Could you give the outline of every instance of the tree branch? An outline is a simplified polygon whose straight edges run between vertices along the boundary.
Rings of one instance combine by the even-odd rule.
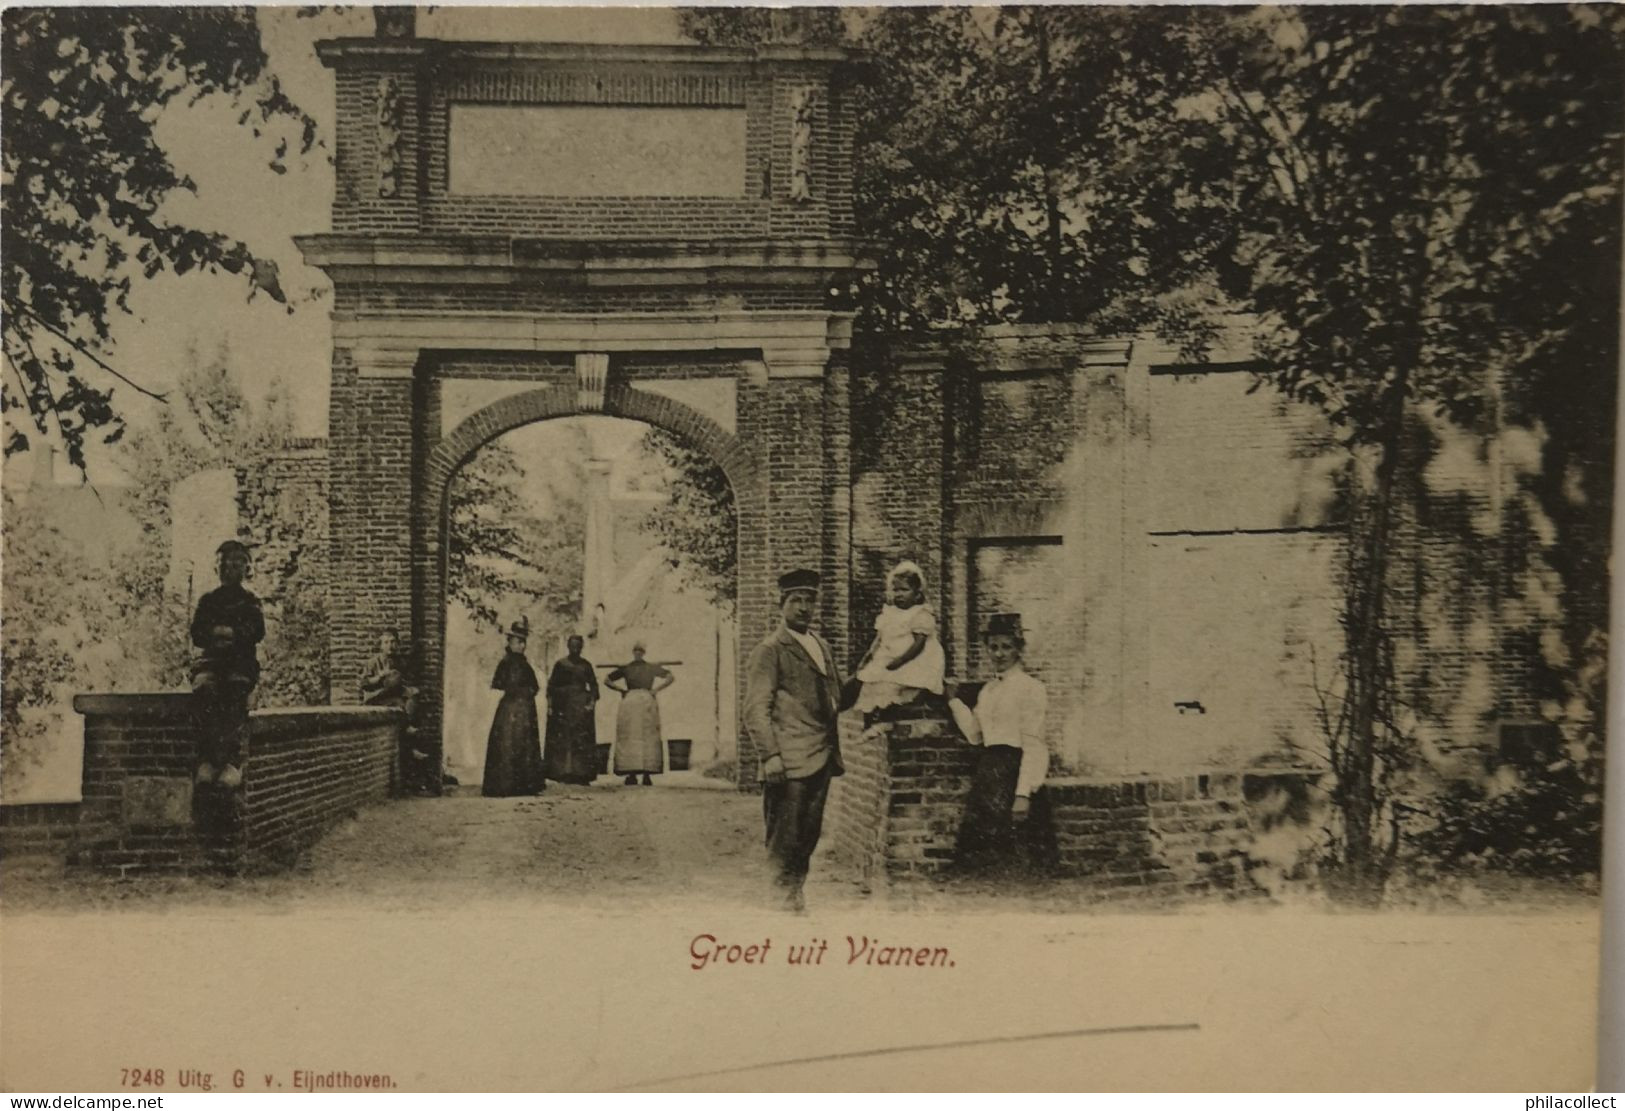
[[[105,371],[144,395],[167,405],[167,395],[156,392],[141,385],[110,365],[64,331],[45,319],[26,302],[17,299],[13,306],[15,311],[20,311],[65,342]]]
[[[1302,201],[1303,184],[1294,170],[1291,160],[1279,154],[1280,141],[1273,135],[1247,101],[1246,96],[1229,72],[1221,69],[1225,85],[1229,88],[1233,100],[1240,106],[1244,118],[1258,134],[1264,145],[1266,158],[1273,167],[1279,167],[1291,184],[1294,195],[1285,198],[1296,203]]]
[[[40,387],[45,393],[50,402],[49,410],[64,444],[68,444],[68,436],[61,422],[59,401],[50,387],[48,373],[32,342],[27,330],[19,329],[17,333],[37,366],[41,367]],[[44,432],[43,424],[40,431]]]
[[[46,428],[42,414],[37,409],[34,397],[26,381],[23,377],[14,360],[7,358],[5,361],[16,377],[23,394],[24,401],[35,426],[42,435],[46,433]]]

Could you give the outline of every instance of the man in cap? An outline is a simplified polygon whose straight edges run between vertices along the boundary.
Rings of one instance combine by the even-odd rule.
[[[804,908],[803,885],[820,833],[830,778],[844,773],[838,746],[837,717],[841,677],[828,645],[809,628],[817,605],[820,577],[814,570],[794,570],[778,578],[781,625],[755,648],[748,663],[744,712],[745,726],[761,761],[767,846],[776,885],[782,890],[786,907],[796,911]]]

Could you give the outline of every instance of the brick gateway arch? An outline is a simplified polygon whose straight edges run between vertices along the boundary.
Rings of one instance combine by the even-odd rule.
[[[824,626],[844,656],[851,535],[849,314],[831,296],[871,263],[872,250],[852,237],[848,53],[786,42],[752,49],[455,42],[415,38],[409,21],[380,24],[380,37],[324,41],[317,52],[335,73],[337,113],[332,231],[298,239],[305,256],[334,282],[329,444],[331,532],[330,664],[334,702],[354,701],[363,666],[383,628],[410,630],[429,739],[440,742],[444,632],[446,487],[453,473],[482,442],[531,421],[595,412],[663,427],[719,463],[732,485],[739,521],[738,632],[746,647],[773,626],[773,569],[808,564],[826,573]],[[748,740],[741,738],[741,768],[754,773]]]
[[[766,487],[752,452],[716,422],[677,400],[626,386],[605,390],[601,407],[583,411],[579,392],[561,385],[528,390],[499,400],[466,417],[427,454],[419,516],[414,527],[414,591],[432,611],[424,614],[420,658],[422,726],[436,737],[442,734],[443,710],[449,514],[448,493],[453,476],[482,446],[508,432],[541,421],[590,414],[634,420],[667,431],[707,456],[726,475],[737,511],[739,567],[755,567],[763,563],[757,530],[766,508]]]

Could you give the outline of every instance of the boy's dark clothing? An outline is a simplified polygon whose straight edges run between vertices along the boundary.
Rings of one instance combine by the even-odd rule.
[[[260,674],[255,647],[264,636],[264,622],[258,599],[239,585],[223,585],[201,597],[191,627],[191,638],[202,653],[193,668],[194,711],[198,735],[199,762],[219,771],[228,766],[241,766],[242,734],[248,718],[248,698]],[[215,628],[228,626],[232,631],[231,638],[216,637]]]
[[[194,673],[208,671],[246,679],[252,687],[257,682],[260,672],[256,651],[257,644],[264,638],[265,628],[259,600],[240,585],[223,585],[201,596],[191,626],[191,640],[203,653]],[[234,632],[229,644],[217,643],[213,630],[220,626],[230,627]]]

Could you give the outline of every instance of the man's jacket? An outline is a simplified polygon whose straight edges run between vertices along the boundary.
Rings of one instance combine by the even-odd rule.
[[[841,678],[827,642],[811,634],[822,654],[826,670],[820,672],[805,648],[783,624],[755,648],[748,662],[744,711],[745,727],[762,761],[775,754],[782,758],[788,778],[798,779],[815,775],[828,763],[834,776],[843,773],[837,731],[837,708]]]

